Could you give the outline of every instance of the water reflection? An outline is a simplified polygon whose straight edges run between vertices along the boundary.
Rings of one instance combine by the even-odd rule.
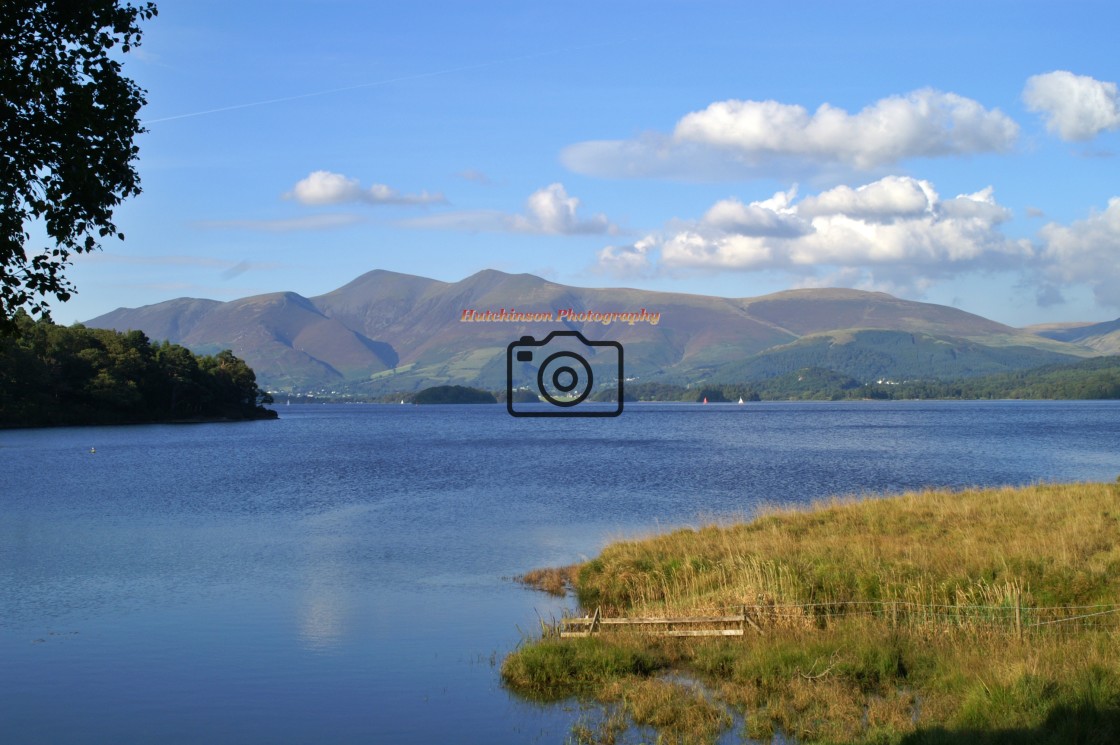
[[[310,517],[303,521],[306,532],[301,541],[300,568],[297,577],[297,624],[301,646],[309,651],[324,652],[336,649],[342,644],[352,623],[353,609],[351,600],[355,559],[352,546],[355,542],[354,526],[365,510],[361,507],[346,507]]]
[[[322,566],[306,573],[303,578],[303,586],[298,599],[300,605],[297,611],[299,635],[303,647],[310,651],[324,652],[340,646],[347,630],[347,609],[344,594],[339,588],[338,584],[323,580],[317,573],[323,571]]]

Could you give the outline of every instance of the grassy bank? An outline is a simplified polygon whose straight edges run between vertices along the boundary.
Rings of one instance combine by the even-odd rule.
[[[1120,484],[1077,484],[908,494],[883,499],[837,500],[802,510],[772,510],[745,524],[686,529],[642,540],[614,543],[591,561],[558,573],[572,582],[582,605],[610,616],[683,616],[746,611],[753,630],[728,640],[670,639],[614,632],[587,639],[541,638],[506,658],[502,676],[511,689],[542,700],[578,695],[604,707],[595,727],[579,724],[572,737],[583,742],[614,742],[631,722],[655,728],[665,742],[710,742],[729,724],[728,707],[744,714],[746,735],[763,740],[782,730],[807,743],[1120,742],[1120,614],[1112,611],[1120,601]],[[680,680],[681,673],[704,683],[701,689]]]

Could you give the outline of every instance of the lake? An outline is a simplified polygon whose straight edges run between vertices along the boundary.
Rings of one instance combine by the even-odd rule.
[[[505,653],[574,603],[524,589],[508,578],[531,568],[567,564],[592,556],[612,539],[744,515],[764,504],[804,503],[829,495],[1053,481],[1114,481],[1120,473],[1120,402],[848,402],[844,403],[629,404],[621,417],[605,419],[516,419],[499,406],[308,405],[280,407],[281,420],[227,424],[76,428],[0,432],[0,741],[16,743],[562,743],[581,713],[575,704],[543,707],[522,701],[501,688],[498,668]]]

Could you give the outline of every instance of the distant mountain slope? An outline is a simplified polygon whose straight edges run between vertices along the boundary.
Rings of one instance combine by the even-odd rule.
[[[959,377],[1074,359],[1098,353],[1091,347],[1014,329],[954,308],[899,299],[886,294],[840,289],[793,290],[757,298],[740,299],[626,289],[577,288],[554,283],[532,275],[485,270],[454,284],[376,269],[327,294],[308,299],[292,292],[270,293],[225,303],[183,298],[135,309],[121,309],[87,322],[90,327],[142,330],[155,340],[166,338],[204,353],[228,347],[254,367],[263,385],[274,390],[343,389],[367,394],[414,390],[433,385],[460,384],[496,390],[504,386],[506,346],[526,334],[541,339],[552,330],[575,329],[591,340],[608,339],[623,343],[628,377],[689,383],[735,375],[764,378],[804,366],[834,369],[859,379]],[[554,314],[554,322],[462,322],[463,311]],[[659,314],[659,323],[610,323],[559,317],[568,309],[577,312]]]
[[[1094,324],[1077,325],[1065,328],[1042,329],[1035,331],[1038,335],[1064,342],[1076,344],[1094,349],[1102,354],[1120,354],[1120,319]]]
[[[92,320],[85,325],[98,328],[141,329],[153,340],[168,339],[200,353],[208,354],[231,348],[253,368],[264,385],[271,388],[298,388],[317,387],[388,369],[396,362],[393,350],[351,330],[338,320],[326,317],[307,299],[294,293],[272,293],[224,303],[212,301],[173,301],[131,310],[122,309]]]
[[[449,284],[435,280],[381,270],[374,270],[329,293],[311,299],[312,304],[324,314],[338,320],[349,328],[359,332],[370,338],[377,338],[384,335],[385,330],[417,320],[416,313],[418,306],[422,307],[428,298],[446,289]]]
[[[121,308],[93,319],[84,325],[92,327],[122,330],[137,329],[142,330],[153,340],[167,339],[177,343],[196,326],[201,319],[224,303],[207,299],[179,298],[160,303],[136,308]]]
[[[839,329],[886,329],[931,334],[944,334],[967,338],[988,335],[1015,334],[1015,329],[967,312],[946,306],[903,300],[884,293],[842,289],[803,289],[782,292],[746,301],[747,309],[753,317],[772,322],[799,336]]]
[[[372,337],[386,341],[399,351],[401,364],[429,365],[474,357],[481,350],[503,353],[508,343],[523,334],[543,335],[553,328],[574,328],[592,339],[602,337],[606,328],[600,323],[559,322],[549,326],[500,323],[460,323],[463,310],[539,312],[557,313],[565,309],[613,312],[656,310],[673,321],[665,324],[610,325],[611,337],[633,348],[635,363],[648,370],[671,366],[696,355],[708,354],[721,345],[754,352],[797,337],[746,316],[737,300],[622,289],[589,289],[564,286],[527,274],[511,275],[488,269],[454,284],[442,283],[383,272],[372,272],[342,288],[311,300],[325,313]]]
[[[862,383],[870,382],[965,378],[1036,367],[1075,358],[1028,346],[989,346],[961,338],[885,330],[861,330],[808,336],[788,345],[768,350],[746,360],[725,365],[712,372],[711,378],[718,382],[735,382],[749,380],[765,380],[807,368],[824,368],[850,377]]]

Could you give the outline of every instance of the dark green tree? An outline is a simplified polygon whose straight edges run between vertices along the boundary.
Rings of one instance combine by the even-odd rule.
[[[184,347],[164,341],[156,350],[156,361],[166,372],[166,381],[157,395],[155,403],[156,408],[166,407],[172,416],[194,416],[205,407],[205,388],[202,382],[197,359],[189,350]]]
[[[124,75],[116,51],[127,52],[140,43],[140,23],[156,15],[157,9],[151,1],[136,7],[113,0],[3,0],[0,4],[0,331],[14,331],[14,312],[23,306],[38,316],[48,313],[48,295],[65,302],[75,289],[63,275],[72,254],[96,250],[102,237],[125,238],[113,222],[113,210],[123,199],[140,193],[139,177],[133,166],[138,150],[133,139],[143,131],[137,114],[145,102],[145,92]],[[46,246],[31,247],[33,223],[46,233]]]
[[[276,413],[262,408],[273,399],[259,388],[252,369],[227,349],[213,356],[196,356],[186,348],[165,342],[154,346],[141,331],[120,332],[77,325],[62,327],[44,319],[34,320],[24,310],[17,311],[12,322],[18,333],[0,337],[0,427],[131,423],[226,419],[232,420],[274,418]]]

